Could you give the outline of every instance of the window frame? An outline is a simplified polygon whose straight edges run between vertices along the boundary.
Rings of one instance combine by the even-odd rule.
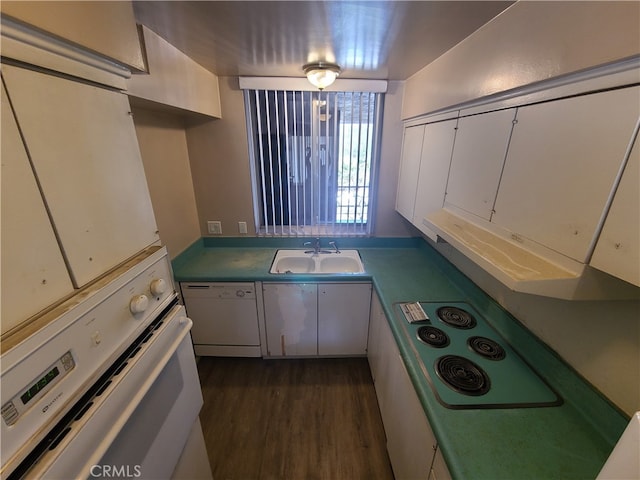
[[[361,92],[343,91],[323,92],[304,90],[244,88],[245,113],[252,187],[252,197],[256,235],[261,236],[300,237],[307,236],[372,236],[375,225],[375,216],[382,135],[384,100],[384,92],[365,90]],[[365,151],[369,153],[365,166],[369,170],[368,181],[346,186],[357,191],[364,188],[367,192],[363,197],[356,196],[356,200],[362,197],[362,203],[366,208],[366,221],[359,221],[357,217],[345,223],[337,221],[340,209],[337,190],[343,188],[335,178],[334,206],[332,210],[326,210],[325,215],[333,215],[333,222],[319,221],[311,218],[303,222],[291,222],[290,210],[292,205],[290,193],[286,199],[290,221],[285,221],[281,211],[278,223],[275,220],[274,205],[272,201],[270,213],[274,217],[270,221],[265,203],[265,193],[267,189],[265,184],[263,131],[255,127],[258,115],[272,115],[267,111],[261,113],[256,100],[252,102],[251,94],[257,96],[261,94],[267,96],[269,92],[274,92],[275,103],[269,105],[273,110],[278,108],[278,95],[282,96],[281,100],[286,105],[289,94],[303,98],[307,94],[311,104],[317,100],[319,105],[324,95],[326,102],[328,93],[340,96],[351,95],[351,112],[353,113],[353,96],[357,95],[360,102],[359,122],[344,123],[340,121],[333,121],[336,131],[343,125],[355,125],[370,124],[371,128],[364,129],[370,133],[370,142]],[[320,165],[317,159],[320,149],[318,145],[321,136],[314,136],[311,140],[312,152],[317,157],[313,165]],[[273,195],[273,169],[272,144],[268,145],[271,188],[270,194]],[[362,116],[362,95],[369,95],[367,102],[374,102],[373,106],[367,105],[367,116],[364,123]],[[287,150],[297,132],[290,132],[286,122],[285,141]],[[288,181],[286,187],[289,192],[292,177],[289,169],[291,162],[285,158]],[[343,143],[334,132],[334,141],[338,148],[343,147]],[[278,172],[280,194],[282,202],[282,172]],[[340,151],[335,160],[336,170],[342,156]],[[357,141],[361,141],[361,128],[357,127]],[[328,205],[332,197],[328,196],[321,202]],[[285,116],[290,112],[285,108],[283,113],[276,112]],[[319,180],[314,180],[311,185],[319,185]],[[280,149],[282,140],[278,140],[277,149]],[[267,138],[271,138],[271,132],[267,130]],[[282,164],[282,157],[278,156],[278,163]],[[282,132],[277,131],[276,134],[279,139]],[[362,158],[358,149],[357,159]],[[336,103],[333,107],[336,112],[338,108]],[[325,145],[329,142],[325,134]],[[358,205],[353,215],[357,215]],[[315,177],[319,172],[312,172]],[[352,136],[354,128],[350,127]],[[316,211],[321,207],[317,204]]]

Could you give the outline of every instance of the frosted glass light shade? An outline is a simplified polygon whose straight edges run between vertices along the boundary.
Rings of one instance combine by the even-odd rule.
[[[320,62],[310,64],[306,64],[303,68],[309,82],[316,87],[321,90],[332,84],[341,71],[339,66],[335,64]]]

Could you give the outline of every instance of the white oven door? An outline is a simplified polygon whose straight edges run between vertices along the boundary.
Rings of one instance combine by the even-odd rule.
[[[203,402],[192,345],[189,333],[192,323],[186,316],[182,306],[176,305],[163,320],[114,370],[114,374],[94,396],[86,401],[87,405],[69,425],[61,440],[54,440],[52,448],[27,475],[38,478],[128,478],[169,479],[173,473]]]

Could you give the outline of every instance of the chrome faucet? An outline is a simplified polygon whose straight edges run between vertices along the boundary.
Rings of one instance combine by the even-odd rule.
[[[326,250],[322,250],[321,247],[320,238],[316,238],[313,244],[313,250],[308,250],[303,253],[313,253],[314,255],[331,253],[330,251]],[[303,246],[311,246],[313,242],[304,242]],[[336,242],[332,242],[332,244],[334,243]]]
[[[320,253],[320,239],[316,237],[313,247],[315,249],[306,251],[303,253],[312,253],[316,255]],[[310,246],[312,242],[304,242],[303,246]]]

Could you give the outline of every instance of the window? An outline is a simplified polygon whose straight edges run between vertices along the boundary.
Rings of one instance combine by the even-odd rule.
[[[368,235],[371,231],[372,223],[371,212],[377,152],[379,143],[382,94],[369,92],[326,92],[259,90],[245,90],[245,101],[254,187],[254,205],[258,233],[265,235]]]

